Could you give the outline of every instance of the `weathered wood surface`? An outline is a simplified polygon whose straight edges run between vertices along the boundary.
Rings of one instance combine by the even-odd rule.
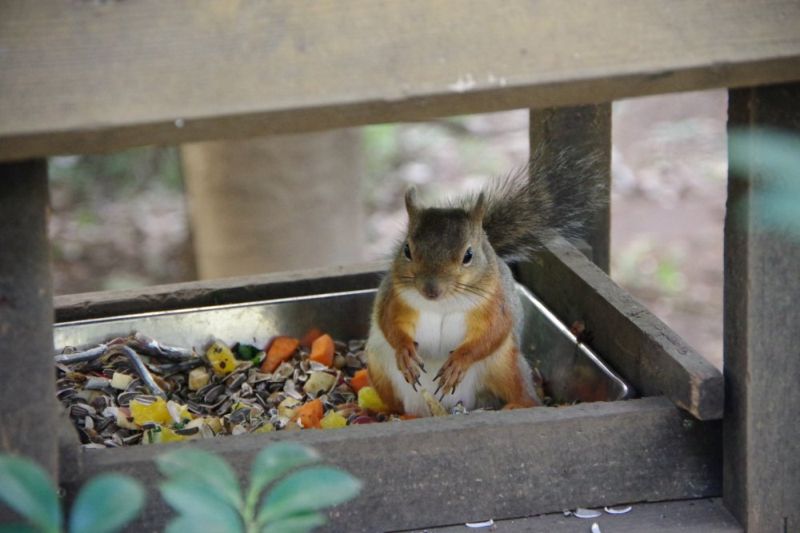
[[[591,247],[591,258],[604,272],[608,273],[610,264],[610,202],[611,180],[611,103],[604,104],[537,110],[530,111],[529,134],[531,153],[539,153],[547,165],[555,157],[571,159],[593,155],[592,166],[597,178],[605,187],[602,198],[593,199],[597,202],[594,215],[587,220],[591,225],[585,239]],[[570,176],[565,174],[563,178],[568,184]]]
[[[414,420],[401,423],[354,426],[343,430],[286,432],[221,438],[195,442],[192,446],[219,453],[229,460],[241,477],[246,477],[252,458],[263,446],[280,439],[306,443],[320,450],[327,462],[341,466],[366,482],[364,492],[355,500],[335,511],[330,531],[383,531],[453,524],[493,517],[497,519],[560,511],[563,507],[609,505],[631,501],[651,501],[718,496],[721,490],[720,422],[696,422],[662,397],[618,402],[585,404],[562,408],[538,408]],[[152,495],[159,480],[153,461],[155,454],[181,445],[83,451],[83,469],[63,464],[62,481],[71,494],[79,482],[101,471],[123,472],[143,481]],[[136,530],[152,530],[162,527],[169,510],[158,497],[152,497]]]
[[[566,325],[581,320],[592,334],[591,347],[606,361],[644,395],[664,395],[701,420],[713,420],[722,418],[724,389],[721,372],[699,355],[665,324],[643,307],[573,246],[560,237],[546,244],[544,250],[530,263],[520,265],[520,278]]]
[[[308,270],[163,285],[142,288],[56,296],[55,301],[56,322],[64,322],[161,310],[170,310],[231,303],[236,303],[354,290],[377,287],[387,266],[385,263],[367,263],[358,265],[340,266]]]
[[[47,237],[47,220],[48,198],[46,160],[34,160],[25,162],[0,164],[0,452],[21,454],[32,458],[54,475],[57,470],[57,451],[55,386],[52,356],[53,350],[52,323],[52,285],[50,271],[50,249]],[[5,509],[0,509],[0,523],[4,515]]]
[[[633,504],[632,512],[622,515],[610,515],[605,513],[600,517],[592,519],[580,519],[573,517],[565,517],[562,512],[525,518],[497,521],[492,533],[529,533],[533,532],[564,533],[589,532],[593,523],[597,523],[601,531],[609,531],[615,533],[741,533],[743,529],[736,520],[723,506],[719,498],[685,500],[666,502]],[[435,533],[463,533],[468,530],[461,524],[446,527],[430,529]]]
[[[623,97],[703,88],[748,86],[800,79],[800,4],[794,0],[591,0],[431,1],[424,0],[230,1],[205,0],[114,2],[69,2],[61,0],[3,0],[0,11],[0,159],[118,149],[136,145],[244,137],[516,108],[538,108],[606,102]]]
[[[800,203],[800,176],[797,167],[769,174],[762,169],[777,162],[753,143],[749,168],[729,175],[728,204],[725,225],[725,304],[724,366],[727,390],[725,417],[725,503],[749,531],[800,531],[800,425],[797,420],[800,408],[800,351],[796,335],[800,318],[800,234],[787,223],[767,223],[768,217],[781,208],[777,201],[793,200],[794,210]],[[758,127],[774,127],[800,134],[800,84],[730,91],[729,126],[753,132]]]

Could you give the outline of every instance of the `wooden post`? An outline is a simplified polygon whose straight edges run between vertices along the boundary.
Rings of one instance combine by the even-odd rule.
[[[724,424],[724,503],[749,531],[800,531],[800,350],[797,333],[800,322],[800,235],[785,226],[763,224],[765,217],[770,216],[770,206],[762,196],[766,187],[797,191],[798,168],[794,168],[794,175],[774,177],[761,172],[767,157],[751,139],[749,146],[752,153],[747,170],[729,174],[727,210],[725,224],[725,306],[724,369],[726,384]],[[759,127],[777,127],[800,134],[800,83],[729,91],[729,132],[734,128],[759,136]],[[800,197],[794,197],[797,206]]]
[[[47,234],[48,185],[46,159],[0,164],[0,367],[0,451],[16,453],[31,457],[52,474],[56,475],[58,431],[53,360],[53,313],[49,242]]]
[[[609,272],[610,252],[610,225],[611,103],[605,104],[535,110],[531,110],[530,117],[529,133],[531,152],[538,146],[544,146],[546,160],[566,147],[574,147],[576,158],[591,151],[601,155],[597,162],[597,175],[606,180],[607,186],[606,190],[607,200],[595,215],[592,228],[587,236],[587,241],[593,250],[591,260],[607,273]]]

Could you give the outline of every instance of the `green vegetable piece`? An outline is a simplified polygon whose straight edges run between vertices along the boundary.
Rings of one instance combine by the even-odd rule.
[[[242,505],[242,499],[237,479],[231,467],[221,458],[213,454],[199,450],[187,449],[182,449],[165,453],[157,458],[156,462],[160,472],[172,480],[184,480],[204,487],[207,492],[222,501],[226,502],[236,509],[240,509]]]
[[[252,360],[258,355],[261,350],[255,346],[247,344],[238,343],[233,347],[233,351],[236,358],[242,360]]]
[[[111,533],[119,530],[138,515],[145,503],[145,494],[141,484],[127,476],[116,474],[106,474],[95,477],[82,488],[73,505],[70,516],[70,531],[74,533],[89,531],[96,533]]]
[[[61,512],[55,487],[44,470],[34,462],[26,458],[7,455],[1,455],[0,461],[0,500],[23,517],[37,529],[48,533],[57,532],[61,529],[62,521]]]
[[[268,495],[257,516],[257,523],[261,526],[297,515],[306,514],[347,501],[356,496],[362,488],[362,482],[340,469],[329,467],[313,467],[295,472],[276,484]]]

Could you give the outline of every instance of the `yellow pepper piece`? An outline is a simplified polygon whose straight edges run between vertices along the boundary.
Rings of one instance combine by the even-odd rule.
[[[172,424],[172,419],[167,408],[167,403],[161,398],[157,398],[153,403],[143,402],[136,399],[131,401],[129,406],[131,414],[135,423],[140,426],[151,422],[163,425]]]
[[[384,412],[388,410],[388,409],[381,399],[376,390],[370,386],[365,386],[360,389],[358,393],[358,404],[360,408]]]
[[[334,411],[329,411],[322,419],[320,422],[322,429],[337,429],[342,428],[347,426],[347,419],[342,415]]]
[[[222,342],[218,340],[211,344],[206,352],[206,356],[210,363],[215,373],[219,376],[225,376],[232,372],[238,364],[230,348]]]
[[[266,433],[271,432],[275,430],[274,426],[271,423],[267,422],[257,429],[252,432],[255,433]]]
[[[168,427],[164,427],[160,426],[146,431],[141,442],[144,444],[155,444],[175,442],[180,442],[188,439],[186,436],[180,435]]]

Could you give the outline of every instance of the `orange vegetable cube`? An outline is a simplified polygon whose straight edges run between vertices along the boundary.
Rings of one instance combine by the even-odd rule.
[[[295,417],[300,423],[304,429],[311,428],[321,429],[321,420],[323,417],[324,408],[321,400],[315,399],[304,404],[296,410]]]
[[[291,358],[294,354],[299,346],[299,340],[291,337],[279,336],[272,341],[267,350],[267,355],[260,368],[261,372],[268,373],[274,372],[281,363]]]
[[[324,334],[316,339],[312,344],[310,356],[310,359],[330,367],[333,365],[334,351],[334,342],[330,335]]]
[[[318,338],[323,335],[323,332],[317,328],[312,328],[306,332],[300,341],[300,345],[306,348],[310,348],[313,342]]]
[[[364,387],[369,385],[370,383],[367,369],[361,369],[356,372],[350,382],[351,387],[353,391],[357,393]]]

